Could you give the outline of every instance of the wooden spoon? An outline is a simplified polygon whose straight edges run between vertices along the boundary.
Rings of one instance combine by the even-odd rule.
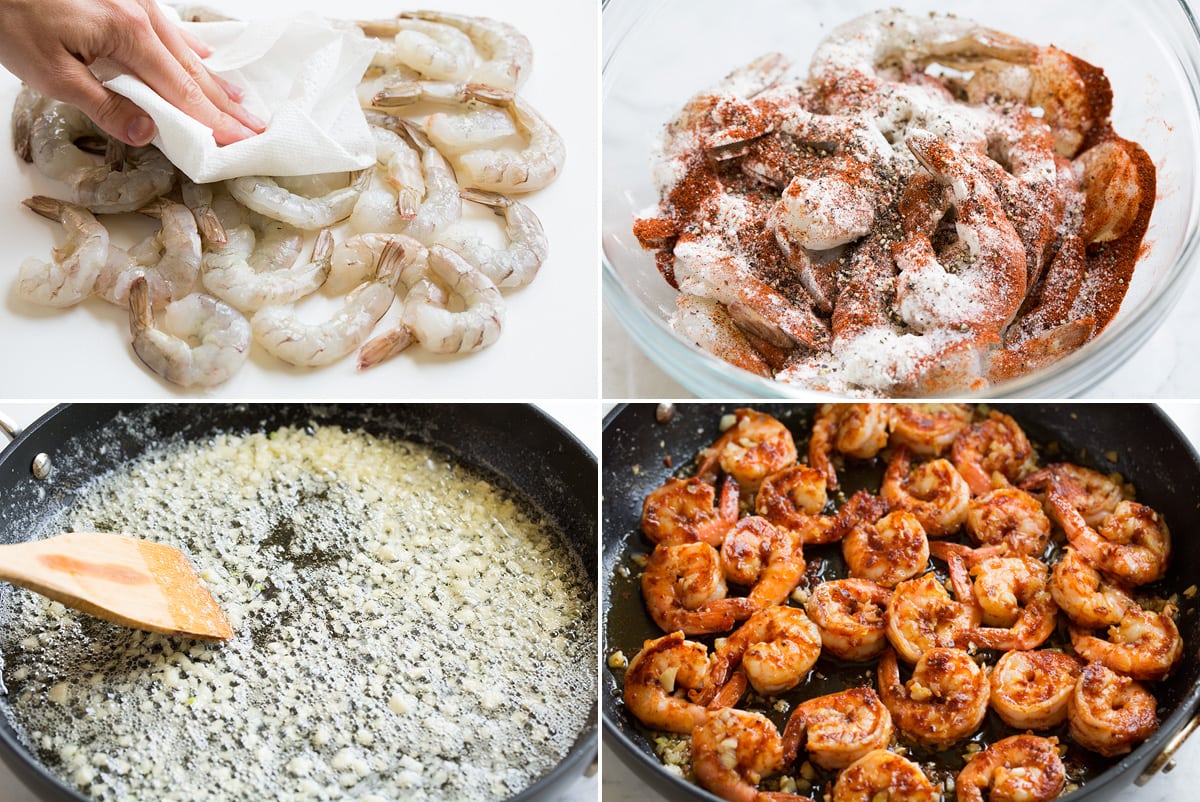
[[[119,535],[90,532],[73,532],[42,540],[0,546],[0,581],[10,582],[102,619],[132,628],[207,640],[227,640],[234,634],[217,602],[201,582],[188,557],[173,547]]]

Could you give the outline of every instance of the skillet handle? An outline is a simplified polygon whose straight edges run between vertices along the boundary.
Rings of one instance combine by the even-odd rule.
[[[0,412],[0,432],[7,436],[9,442],[13,441],[21,434],[22,430],[11,418]]]
[[[1143,786],[1160,773],[1167,773],[1173,770],[1177,765],[1173,759],[1174,754],[1200,725],[1200,714],[1192,717],[1185,726],[1168,741],[1160,752],[1135,780],[1136,786]]]

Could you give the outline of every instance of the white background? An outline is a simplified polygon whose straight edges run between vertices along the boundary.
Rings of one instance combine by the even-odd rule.
[[[19,263],[31,255],[46,259],[58,226],[19,206],[20,200],[36,193],[61,195],[63,189],[11,155],[9,125],[2,125],[4,146],[0,148],[0,365],[0,398],[174,398],[203,396],[217,398],[320,398],[326,400],[390,398],[595,398],[598,394],[598,231],[595,223],[598,192],[598,3],[593,0],[561,0],[552,4],[527,0],[438,0],[420,5],[500,18],[515,24],[530,38],[535,56],[531,76],[520,93],[555,126],[567,145],[566,169],[552,186],[525,199],[541,218],[550,242],[550,256],[532,284],[507,294],[508,318],[498,343],[483,352],[461,356],[434,356],[414,347],[370,371],[356,372],[353,355],[331,366],[317,369],[292,368],[255,347],[246,367],[230,381],[210,392],[182,390],[159,379],[142,365],[130,349],[126,312],[95,298],[67,311],[41,308],[18,299],[13,291]],[[207,4],[241,17],[266,18],[310,12],[353,19],[393,17],[402,7],[389,0],[257,0],[253,3],[213,0]],[[0,109],[10,110],[20,83],[0,68]],[[474,212],[497,232],[493,215]],[[391,321],[398,312],[398,303],[384,320]]]

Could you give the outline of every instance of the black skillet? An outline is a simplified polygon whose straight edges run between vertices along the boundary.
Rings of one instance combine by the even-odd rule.
[[[37,421],[0,452],[0,544],[23,541],[47,519],[66,506],[87,481],[150,450],[174,442],[202,441],[217,433],[268,431],[287,425],[329,424],[427,443],[439,447],[484,472],[519,495],[555,523],[587,567],[593,588],[596,581],[596,463],[594,455],[556,422],[532,406],[509,404],[326,405],[201,405],[179,404],[137,409],[137,405],[78,405],[57,407]],[[87,802],[86,798],[59,782],[20,744],[4,713],[4,700],[0,694],[0,755],[37,796],[49,802]],[[593,705],[592,717],[576,736],[568,756],[538,782],[511,798],[509,802],[554,799],[596,759],[597,724]],[[34,476],[34,464],[40,453],[49,456],[50,469],[45,479]],[[11,587],[0,584],[0,610]],[[589,705],[586,699],[563,701]]]
[[[1152,588],[1163,595],[1179,594],[1179,625],[1185,644],[1184,658],[1170,679],[1153,685],[1159,704],[1160,730],[1130,754],[1106,762],[1074,746],[1066,762],[1087,778],[1078,790],[1061,798],[1093,802],[1114,798],[1133,781],[1154,776],[1146,769],[1159,767],[1189,730],[1200,704],[1200,593],[1187,598],[1182,591],[1200,581],[1200,461],[1179,431],[1162,412],[1152,405],[1083,404],[1013,404],[996,407],[1014,416],[1048,460],[1070,460],[1108,472],[1119,471],[1136,487],[1138,500],[1163,513],[1173,535],[1173,556],[1168,577]],[[648,554],[650,545],[638,530],[643,497],[667,478],[694,468],[694,454],[720,436],[720,418],[742,404],[676,404],[670,422],[658,422],[655,404],[631,404],[616,408],[604,419],[603,450],[602,652],[605,658],[618,650],[631,659],[645,639],[662,635],[646,615],[640,596],[637,554]],[[664,770],[647,732],[630,714],[620,699],[621,671],[609,668],[605,659],[600,686],[606,741],[639,777],[671,800],[720,799]],[[809,682],[807,695],[820,695],[860,681],[874,670],[821,658]],[[752,404],[754,408],[777,416],[791,428],[802,456],[805,452],[814,404]],[[837,546],[806,550],[811,570],[837,570]]]

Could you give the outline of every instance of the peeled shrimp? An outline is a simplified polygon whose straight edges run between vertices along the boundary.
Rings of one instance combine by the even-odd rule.
[[[438,150],[416,126],[406,121],[400,121],[401,129],[420,153],[425,193],[415,215],[404,228],[404,233],[428,245],[433,243],[446,228],[459,220],[461,215],[461,204],[459,183],[452,168]]]
[[[929,544],[924,528],[916,516],[902,509],[888,514],[874,523],[864,522],[853,528],[842,540],[842,550],[850,576],[867,579],[886,587],[892,587],[923,572],[927,567],[929,555]]]
[[[474,69],[475,50],[471,41],[463,32],[452,26],[422,19],[397,18],[388,20],[360,22],[359,26],[366,35],[373,37],[390,37],[390,41],[376,53],[373,64],[386,68],[403,65],[430,79],[456,81],[466,80]]]
[[[730,631],[737,621],[750,617],[755,607],[745,598],[727,598],[727,588],[718,551],[706,543],[686,543],[677,545],[658,545],[648,559],[642,578],[642,594],[648,613],[661,630],[672,632],[678,630],[688,635]]]
[[[241,367],[248,357],[251,341],[251,327],[239,311],[215,298],[197,292],[167,304],[161,322],[162,328],[157,328],[144,277],[134,281],[129,290],[130,322],[133,349],[140,359],[153,371],[166,380],[184,387],[209,387],[219,385],[230,379]]]
[[[719,505],[714,506],[717,496],[716,489],[710,484],[694,477],[687,479],[672,478],[648,494],[644,501],[641,522],[641,530],[652,542],[673,545],[689,542],[704,542],[715,547],[720,546],[726,533],[736,524],[738,512],[738,491],[736,482],[727,480],[722,483]]]
[[[884,749],[878,749],[863,756],[840,772],[833,786],[832,802],[876,802],[882,797],[891,802],[940,802],[942,792],[930,782],[918,765],[905,758]]]
[[[920,522],[929,537],[942,537],[956,532],[966,519],[970,495],[969,485],[951,463],[944,459],[935,459],[912,467],[910,455],[906,447],[900,446],[894,453],[886,471],[881,488],[881,495],[894,508],[911,512]]]
[[[1068,703],[1069,733],[1075,742],[1088,749],[1110,757],[1130,752],[1134,745],[1151,736],[1158,728],[1156,698],[1145,686],[1131,678],[1115,672],[1099,663],[1089,663],[1083,670]]]
[[[331,227],[350,215],[369,177],[369,173],[364,171],[354,178],[349,186],[338,188],[318,197],[306,197],[284,188],[274,178],[263,176],[247,176],[230,179],[225,182],[226,188],[235,199],[255,212],[304,230],[315,230]]]
[[[350,229],[360,233],[398,231],[416,216],[420,204],[426,192],[421,155],[404,130],[400,120],[377,112],[367,111],[366,115],[376,144],[376,162],[382,169],[382,176],[389,189],[365,189],[356,202],[349,220]]]
[[[464,188],[460,193],[461,198],[487,206],[504,219],[508,245],[503,248],[494,248],[477,237],[460,234],[450,234],[442,237],[441,242],[453,248],[501,288],[514,288],[523,286],[531,282],[548,255],[548,242],[539,219],[527,205],[498,194]]]
[[[1069,463],[1054,463],[1025,477],[1021,483],[1021,488],[1030,491],[1044,490],[1052,485],[1056,487],[1060,496],[1079,512],[1088,526],[1097,526],[1116,509],[1117,504],[1124,500],[1121,485],[1113,479],[1097,471]]]
[[[1047,802],[1059,796],[1065,784],[1066,771],[1057,750],[1058,740],[1025,734],[1008,737],[995,742],[974,756],[956,777],[957,802],[982,802],[986,800],[1019,800],[1023,802]]]
[[[972,413],[969,405],[948,403],[899,403],[890,406],[889,426],[890,430],[889,441],[894,445],[904,445],[914,454],[921,457],[938,457],[948,451],[959,432],[970,423]]]
[[[458,28],[469,37],[482,61],[470,72],[470,81],[512,90],[518,88],[531,70],[533,54],[529,40],[514,26],[505,22],[483,17],[453,14],[437,11],[418,11],[400,16],[428,20]]]
[[[888,589],[866,579],[848,578],[821,583],[813,590],[805,604],[806,611],[819,630],[824,650],[843,660],[862,661],[873,659],[887,647],[885,615],[891,595]]]
[[[668,732],[689,733],[706,720],[707,713],[704,707],[681,697],[678,692],[687,689],[700,690],[706,681],[709,664],[707,649],[703,644],[685,640],[682,632],[674,632],[657,639],[645,641],[643,647],[628,665],[623,682],[623,700],[628,710],[647,727]]]
[[[377,272],[380,257],[390,243],[401,249],[404,255],[399,272],[399,285],[407,290],[419,280],[427,277],[427,250],[421,242],[402,234],[366,233],[352,236],[337,244],[332,253],[329,273],[325,286],[326,290],[339,294],[347,292],[367,280]]]
[[[157,231],[127,251],[110,243],[108,260],[98,275],[93,286],[93,293],[115,305],[127,307],[129,290],[134,280],[142,276],[147,281],[151,305],[162,304],[185,296],[191,292],[200,273],[202,258],[202,245],[195,216],[187,207],[160,198],[140,210],[144,214],[161,219]]]
[[[1058,726],[1066,720],[1068,704],[1084,665],[1078,658],[1057,651],[1021,651],[1013,650],[1004,654],[996,664],[990,676],[991,691],[990,704],[1007,725],[1022,730],[1040,730]]]
[[[402,316],[404,325],[424,348],[435,353],[463,353],[481,350],[493,344],[498,338],[504,321],[506,306],[498,289],[485,275],[473,267],[454,251],[441,245],[433,245],[428,250],[427,262],[429,270],[444,283],[451,294],[462,299],[464,307],[461,311],[451,311],[430,281],[423,281],[411,289],[405,301]]]
[[[995,486],[1003,486],[1009,483],[1016,484],[1032,470],[1033,450],[1020,426],[1009,415],[992,410],[987,419],[965,429],[955,440],[952,453],[954,465],[976,495],[986,493]]]
[[[1101,663],[1114,670],[1140,680],[1160,680],[1166,677],[1182,657],[1183,643],[1173,618],[1177,610],[1169,603],[1162,612],[1156,614],[1136,606],[1129,608],[1116,625],[1109,627],[1107,640],[1075,627],[1070,630],[1072,646],[1079,655],[1088,660]]]
[[[855,404],[825,404],[820,407],[814,419],[808,454],[810,466],[824,474],[827,486],[835,490],[838,485],[836,472],[830,459],[834,451],[848,456],[865,459],[873,457],[888,443],[889,405],[877,403],[859,403]]]
[[[1126,613],[1135,603],[1128,591],[1107,581],[1086,560],[1078,550],[1067,547],[1061,560],[1053,566],[1049,587],[1055,602],[1076,626],[1084,628],[1099,628],[1120,623]]]
[[[1003,487],[972,497],[969,502],[966,519],[966,529],[972,540],[978,545],[1003,545],[1011,554],[1023,554],[1036,557],[1041,555],[1049,541],[1051,532],[1051,524],[1038,500],[1024,491],[1013,487]]]
[[[817,627],[800,608],[777,605],[756,611],[718,646],[710,671],[710,686],[716,688],[724,685],[735,667],[740,665],[752,687],[760,695],[776,695],[790,690],[803,681],[815,663],[821,651],[821,637]]]
[[[766,776],[784,769],[782,738],[776,726],[763,714],[732,708],[723,708],[712,712],[692,731],[692,769],[701,785],[729,802],[811,802],[808,798],[791,794],[760,792],[756,785]]]
[[[460,113],[438,112],[427,117],[424,123],[424,129],[430,132],[431,137],[438,141],[447,154],[455,154],[483,148],[498,148],[518,140],[519,134],[511,116],[503,109],[484,104]]]
[[[1064,529],[1070,542],[1084,558],[1106,575],[1121,583],[1140,585],[1159,580],[1165,575],[1171,548],[1169,530],[1160,515],[1149,507],[1129,501],[1120,502],[1113,513],[1103,520],[1098,530],[1090,528],[1068,499],[1052,486],[1047,492],[1047,499],[1053,516]]]
[[[45,96],[23,83],[14,103],[11,121],[11,133],[14,150],[21,160],[28,163],[32,161],[32,147],[31,136],[33,123],[40,111],[42,105],[46,100]]]
[[[906,662],[916,662],[921,655],[935,647],[950,647],[957,644],[960,633],[979,624],[980,611],[970,596],[970,587],[961,587],[961,582],[956,583],[956,594],[963,600],[955,601],[934,574],[929,573],[917,578],[900,583],[894,588],[885,616],[886,629],[889,642]]]
[[[715,464],[735,478],[745,491],[755,491],[765,477],[796,462],[797,452],[791,433],[781,422],[769,415],[745,407],[734,411],[735,422],[710,446],[701,452],[702,464],[698,473],[707,474]]]
[[[800,534],[808,527],[808,522],[823,510],[827,502],[825,475],[818,470],[797,464],[784,468],[765,477],[759,487],[755,500],[755,511],[776,526]]]
[[[756,516],[748,516],[741,519],[725,537],[720,553],[722,569],[728,582],[751,588],[746,599],[757,610],[785,602],[804,575],[805,564],[801,542],[793,535],[778,529],[764,519]]]
[[[914,666],[911,679],[906,684],[901,684],[895,652],[890,650],[884,651],[878,666],[879,695],[891,714],[895,725],[908,737],[922,746],[939,750],[948,748],[975,733],[986,715],[990,689],[988,677],[965,651],[947,648],[934,648],[921,655]]]
[[[45,262],[35,258],[26,259],[21,265],[18,273],[17,294],[28,301],[45,306],[64,307],[78,303],[86,298],[109,257],[109,237],[107,229],[86,209],[80,206],[44,196],[35,196],[24,201],[24,205],[41,216],[61,223],[68,238],[63,246],[52,249],[52,261]]]
[[[329,229],[321,230],[314,244],[311,259],[307,262],[277,270],[257,271],[250,265],[243,231],[236,232],[233,241],[209,251],[205,258],[204,285],[209,292],[244,312],[248,313],[266,307],[293,303],[319,290],[328,275],[333,247],[333,236]]]
[[[212,206],[214,195],[210,184],[198,184],[190,180],[186,175],[180,174],[179,179],[181,196],[184,204],[193,214],[199,232],[207,242],[221,246],[226,243],[226,236],[222,222]]]
[[[785,758],[796,754],[802,746],[811,761],[825,769],[843,769],[872,751],[885,749],[890,741],[893,730],[890,714],[873,689],[868,687],[852,689],[809,699],[799,704],[790,716],[783,734]]]

